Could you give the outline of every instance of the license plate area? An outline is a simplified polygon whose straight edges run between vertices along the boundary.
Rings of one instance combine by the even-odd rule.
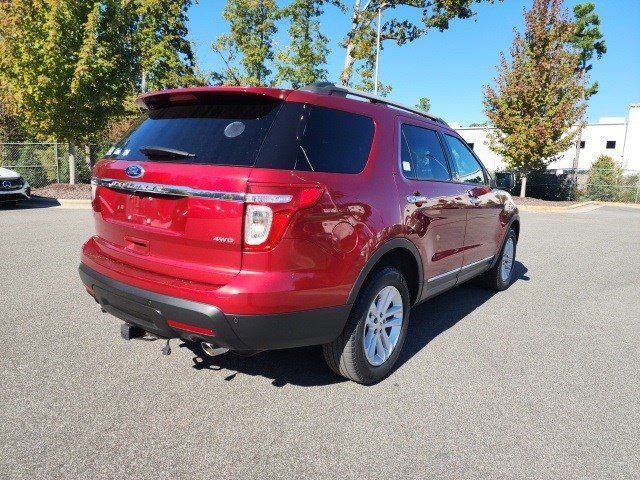
[[[164,195],[152,195],[140,193],[135,193],[131,194],[121,194],[124,200],[118,208],[122,213],[119,220],[138,225],[143,225],[175,233],[184,232],[188,217],[189,207],[189,201],[187,197],[183,197]]]

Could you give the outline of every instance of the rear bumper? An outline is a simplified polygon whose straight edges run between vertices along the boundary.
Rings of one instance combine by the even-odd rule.
[[[165,338],[180,338],[190,341],[205,341],[234,350],[265,350],[321,344],[333,341],[342,331],[350,310],[348,305],[287,313],[254,315],[238,315],[225,313],[218,307],[149,291],[119,282],[101,274],[81,263],[79,271],[83,283],[104,310],[126,322],[140,327],[146,331]]]

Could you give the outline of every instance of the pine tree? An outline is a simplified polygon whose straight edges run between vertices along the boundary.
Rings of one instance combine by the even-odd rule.
[[[599,29],[600,23],[600,19],[598,15],[595,11],[595,5],[589,2],[587,3],[575,5],[573,9],[574,17],[574,28],[570,38],[570,42],[579,53],[579,61],[577,67],[581,77],[585,89],[583,94],[585,101],[597,93],[599,86],[597,81],[586,88],[587,77],[593,65],[590,63],[595,55],[599,60],[607,50],[606,44]],[[577,173],[579,165],[580,151],[580,147],[582,136],[582,129],[580,128],[576,137],[575,144],[575,155],[573,165],[573,173],[572,177],[574,188],[577,184]]]
[[[595,55],[598,60],[605,54],[607,50],[606,43],[600,30],[600,19],[598,15],[595,11],[595,5],[590,2],[575,5],[573,9],[574,17],[574,28],[569,40],[579,53],[579,60],[577,67],[581,74],[585,77],[593,67],[592,61]],[[587,88],[585,93],[587,99],[597,93],[599,85],[596,81]]]
[[[326,79],[327,71],[325,67],[328,52],[328,39],[320,30],[320,23],[318,19],[323,13],[325,5],[329,3],[341,8],[341,3],[337,0],[295,0],[280,11],[278,17],[290,21],[289,30],[290,42],[288,46],[276,54],[276,63],[277,69],[276,82],[289,82],[294,89],[308,84]]]
[[[581,123],[585,109],[583,98],[584,90],[576,67],[578,56],[567,44],[573,29],[562,7],[562,0],[534,0],[532,9],[525,13],[525,34],[516,33],[510,52],[511,62],[502,53],[495,88],[486,86],[484,102],[487,116],[497,129],[490,139],[490,148],[504,158],[509,167],[520,171],[523,176],[521,195],[525,194],[527,173],[544,168],[571,145],[577,133],[573,126]]]
[[[214,81],[223,84],[238,84],[256,86],[267,86],[272,84],[270,62],[274,59],[273,42],[273,37],[277,31],[275,23],[278,15],[278,11],[275,0],[228,0],[223,10],[223,16],[230,24],[230,33],[219,37],[212,46],[213,50],[220,54],[226,66],[222,71],[213,75]]]

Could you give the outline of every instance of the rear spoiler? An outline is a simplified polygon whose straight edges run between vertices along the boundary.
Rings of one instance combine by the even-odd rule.
[[[156,91],[143,94],[136,99],[136,106],[145,110],[151,109],[155,107],[173,104],[196,103],[202,101],[208,97],[223,95],[235,95],[239,94],[250,95],[281,100],[285,99],[291,91],[287,89],[279,89],[259,87],[229,86],[219,87],[206,86],[208,87],[195,87],[172,89]]]

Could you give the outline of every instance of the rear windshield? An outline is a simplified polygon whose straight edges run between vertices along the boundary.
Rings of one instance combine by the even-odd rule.
[[[283,102],[278,100],[247,95],[239,96],[235,95],[204,103],[180,105],[169,105],[151,109],[143,119],[117,144],[107,152],[107,157],[116,159],[182,162],[220,165],[253,166],[255,162],[261,146]],[[157,152],[147,156],[140,151],[150,147],[175,150],[190,154],[184,157],[165,155]]]
[[[317,106],[246,95],[236,96],[204,103],[158,107],[152,109],[122,140],[107,152],[107,157],[116,159],[162,161],[241,166],[254,166],[262,168],[344,173],[357,173],[363,170],[370,151],[374,130],[373,120],[369,117]],[[162,154],[165,149],[176,150],[186,155]]]

